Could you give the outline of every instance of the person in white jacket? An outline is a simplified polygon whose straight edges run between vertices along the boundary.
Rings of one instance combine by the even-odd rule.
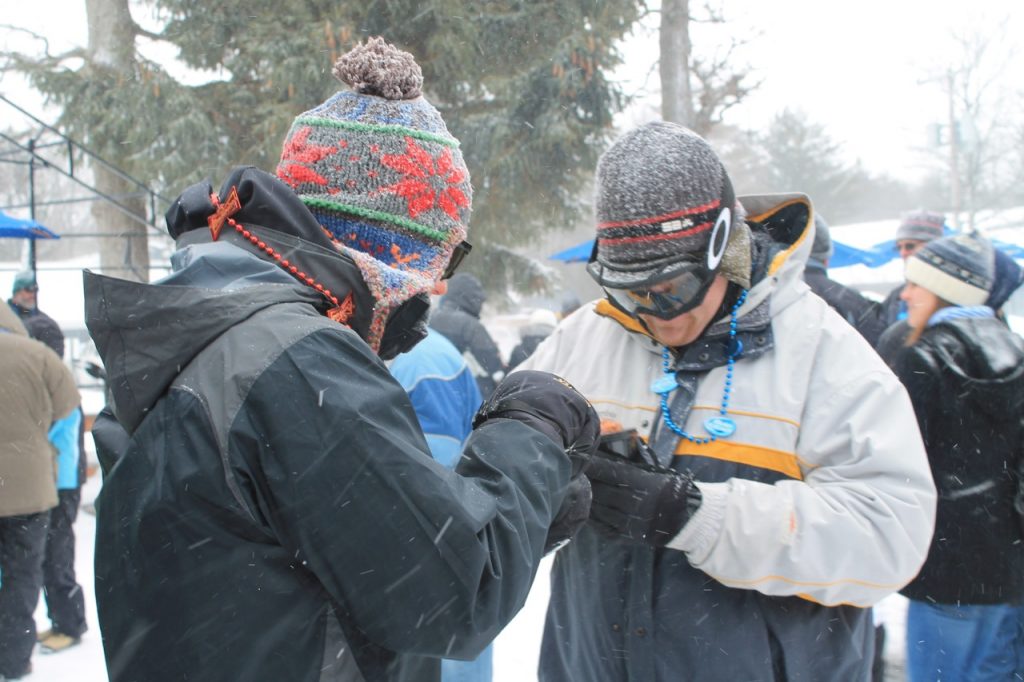
[[[556,556],[539,669],[540,682],[724,680],[868,680],[874,641],[870,606],[909,583],[924,562],[933,530],[936,494],[912,408],[901,384],[861,337],[800,279],[813,239],[813,208],[803,194],[735,198],[727,173],[704,139],[673,123],[651,123],[624,135],[603,155],[597,170],[597,241],[588,269],[607,294],[568,317],[520,368],[552,371],[568,379],[591,401],[601,417],[605,446],[586,471],[594,491],[589,523]]]

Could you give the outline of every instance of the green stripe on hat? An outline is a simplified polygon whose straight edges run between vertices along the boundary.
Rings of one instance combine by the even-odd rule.
[[[308,207],[337,212],[350,214],[379,221],[393,223],[441,243],[447,243],[449,233],[432,229],[408,219],[386,212],[378,211],[361,206],[339,202],[334,202],[314,197],[300,196],[301,201]]]
[[[293,123],[314,126],[331,127],[370,133],[378,133],[405,136],[439,144],[457,149],[460,145],[456,139],[421,130],[393,124],[372,124],[328,118],[299,116]]]

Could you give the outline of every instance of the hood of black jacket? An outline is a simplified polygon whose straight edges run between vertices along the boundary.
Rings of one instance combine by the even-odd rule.
[[[480,281],[473,275],[466,273],[458,273],[448,281],[448,290],[441,300],[441,306],[461,310],[479,319],[482,307],[486,299],[486,294]]]
[[[265,284],[236,289],[222,289],[139,283],[95,274],[87,271],[84,275],[85,310],[86,324],[103,362],[113,399],[112,408],[122,426],[131,434],[180,372],[196,355],[226,330],[268,306],[289,302],[318,303],[319,297],[316,292],[297,283]]]
[[[926,330],[922,340],[934,348],[940,366],[960,376],[966,389],[963,399],[983,401],[980,407],[989,411],[995,410],[1018,416],[1024,408],[1024,339],[1011,332],[1004,323],[994,318],[960,318],[944,321]]]

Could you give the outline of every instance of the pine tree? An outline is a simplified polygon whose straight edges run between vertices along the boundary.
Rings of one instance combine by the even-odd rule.
[[[622,93],[606,74],[620,62],[615,45],[640,15],[637,0],[500,0],[481,2],[446,0],[379,0],[371,3],[316,0],[285,4],[268,0],[140,0],[131,4],[136,14],[149,10],[161,27],[155,32],[132,25],[129,45],[144,37],[175,45],[181,63],[193,71],[188,82],[175,79],[165,65],[146,60],[135,50],[130,66],[116,70],[87,53],[38,57],[16,56],[12,65],[29,75],[35,87],[64,109],[60,124],[94,151],[171,195],[206,176],[217,182],[233,164],[251,164],[272,171],[293,116],[319,103],[342,86],[329,75],[334,60],[361,39],[375,34],[413,53],[424,70],[424,91],[461,143],[476,191],[470,238],[478,247],[467,266],[488,274],[488,284],[498,289],[506,285],[491,275],[499,271],[520,282],[531,273],[506,262],[511,256],[506,247],[524,244],[546,231],[572,225],[578,217],[581,192],[611,130],[612,117],[623,105]],[[124,3],[128,0],[87,0],[87,4]],[[209,77],[198,86],[196,74]]]

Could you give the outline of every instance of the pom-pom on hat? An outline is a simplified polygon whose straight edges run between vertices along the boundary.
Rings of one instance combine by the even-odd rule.
[[[895,240],[920,240],[926,242],[943,237],[944,231],[945,218],[944,214],[923,210],[919,210],[904,214],[896,233]]]
[[[656,281],[688,263],[704,262],[713,234],[718,239],[727,240],[732,225],[741,221],[730,180],[718,157],[705,140],[685,127],[665,122],[654,122],[637,128],[618,139],[598,162],[596,186],[597,239],[594,258],[588,269],[599,283],[610,288],[629,288]],[[710,271],[717,268],[726,245],[723,240],[715,259],[708,263]]]
[[[415,295],[430,291],[445,269],[457,244],[465,239],[471,208],[472,189],[458,141],[450,134],[438,111],[421,95],[422,73],[413,57],[376,36],[342,56],[334,66],[334,75],[351,87],[296,118],[285,140],[276,175],[293,189],[342,250],[352,255],[377,303],[371,335],[379,339],[388,312]]]
[[[930,291],[943,300],[958,306],[972,306],[985,304],[993,285],[995,268],[993,247],[989,241],[977,233],[967,233],[934,240],[926,244],[906,261],[905,280]]]

